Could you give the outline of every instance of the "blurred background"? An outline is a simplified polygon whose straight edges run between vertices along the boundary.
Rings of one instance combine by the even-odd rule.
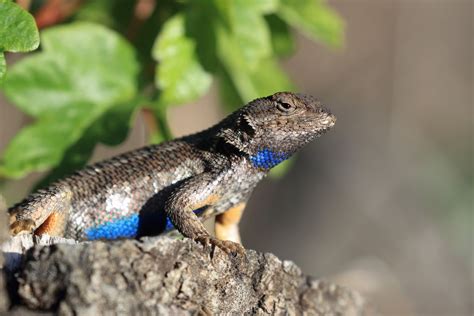
[[[334,129],[304,149],[282,177],[268,178],[258,186],[247,207],[241,226],[244,246],[257,250],[275,253],[278,257],[294,261],[308,274],[331,280],[358,290],[367,295],[383,315],[473,315],[473,227],[473,82],[473,2],[469,0],[330,0],[327,4],[336,11],[345,23],[345,44],[339,49],[329,48],[295,31],[295,52],[283,60],[283,68],[295,84],[296,90],[318,96],[339,118]],[[216,122],[225,115],[217,85],[214,81],[206,93],[196,101],[168,109],[168,121],[172,135],[179,136],[200,130]],[[133,126],[124,143],[117,147],[97,146],[91,160],[96,161],[148,143],[147,116],[142,113],[135,117]],[[32,120],[3,98],[0,102],[0,154],[22,127]],[[20,179],[3,181],[0,191],[10,205],[25,196],[43,174],[33,173]],[[15,58],[9,56],[8,61],[13,64]]]

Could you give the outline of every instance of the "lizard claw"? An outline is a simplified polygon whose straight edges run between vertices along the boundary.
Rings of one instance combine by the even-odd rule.
[[[244,256],[245,254],[245,250],[242,245],[236,243],[229,240],[220,240],[216,238],[214,238],[210,236],[205,236],[203,237],[199,237],[194,240],[197,242],[203,244],[204,247],[211,245],[219,248],[228,254],[235,254],[239,256]]]

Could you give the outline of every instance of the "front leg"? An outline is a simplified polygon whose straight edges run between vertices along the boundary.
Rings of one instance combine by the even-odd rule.
[[[220,248],[227,253],[234,253],[243,254],[244,250],[241,245],[229,240],[220,240],[211,236],[207,231],[199,218],[194,211],[204,207],[212,207],[220,200],[222,192],[219,189],[220,185],[221,175],[217,173],[204,173],[195,176],[185,181],[176,187],[166,203],[165,208],[167,215],[179,232],[185,236],[205,245],[211,244]]]

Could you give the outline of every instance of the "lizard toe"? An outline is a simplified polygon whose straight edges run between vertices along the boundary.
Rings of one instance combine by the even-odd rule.
[[[211,243],[215,246],[219,248],[228,254],[234,254],[240,256],[244,256],[245,254],[245,250],[241,244],[228,240],[211,239]]]
[[[216,239],[217,242],[214,244],[228,254],[234,254],[238,256],[245,256],[245,251],[244,246],[243,248],[241,244],[228,240],[222,240]]]
[[[211,246],[216,247],[228,254],[234,254],[238,256],[244,256],[245,254],[245,250],[241,244],[228,240],[222,240],[208,236],[202,236],[204,237],[199,237],[194,240],[199,243],[200,243],[205,247],[207,247]]]

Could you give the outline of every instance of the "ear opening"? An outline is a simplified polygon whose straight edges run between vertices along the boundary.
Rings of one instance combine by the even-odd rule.
[[[256,131],[254,126],[252,124],[249,117],[248,116],[244,114],[241,118],[239,122],[239,130],[243,132],[249,136],[250,138],[254,136]]]
[[[247,153],[249,144],[252,139],[256,133],[256,131],[252,123],[250,118],[245,114],[241,114],[234,122],[230,127],[224,128],[217,133],[217,136],[224,142],[224,147],[231,146],[236,150],[243,153]]]

